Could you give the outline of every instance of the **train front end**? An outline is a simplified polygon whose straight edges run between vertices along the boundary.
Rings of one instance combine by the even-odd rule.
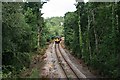
[[[59,44],[61,40],[61,38],[60,37],[56,37],[55,40],[55,44]]]

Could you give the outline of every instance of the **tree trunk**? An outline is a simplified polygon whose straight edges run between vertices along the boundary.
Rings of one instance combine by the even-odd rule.
[[[96,28],[95,18],[95,14],[93,9],[92,13],[93,19],[93,25],[94,29],[93,27],[94,31],[93,29],[94,33],[95,41],[96,52],[98,52],[98,41],[96,29],[95,26]]]
[[[90,55],[90,57],[89,57],[91,60],[91,49],[90,42],[89,35],[90,23],[90,17],[88,13],[88,30],[87,28],[88,32],[87,30],[88,40],[88,47]]]
[[[80,15],[81,14],[80,11],[78,11],[79,12],[78,14],[79,14],[79,21],[78,21],[78,26],[79,26],[79,43],[80,43],[80,51],[81,53],[80,53],[81,54],[80,57],[82,57],[82,53],[83,53],[83,44],[82,44],[82,32],[81,32],[81,22],[80,21],[81,21]],[[80,10],[80,9],[79,9]]]

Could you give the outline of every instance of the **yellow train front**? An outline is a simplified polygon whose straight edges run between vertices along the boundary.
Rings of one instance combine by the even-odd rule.
[[[61,39],[62,38],[56,37],[55,39],[55,43],[58,44],[60,43]]]

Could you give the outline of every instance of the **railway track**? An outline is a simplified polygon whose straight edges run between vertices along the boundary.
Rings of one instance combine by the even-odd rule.
[[[81,75],[80,77],[81,73],[79,74],[78,70],[75,70],[75,67],[71,64],[70,63],[67,59],[63,54],[60,48],[60,44],[55,44],[55,51],[59,64],[61,67],[64,73],[64,74],[68,80],[71,78],[77,78],[75,79],[80,80],[80,78],[84,78],[86,77],[81,77]]]

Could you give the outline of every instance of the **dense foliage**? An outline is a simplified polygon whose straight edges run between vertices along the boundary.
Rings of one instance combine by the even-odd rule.
[[[63,36],[63,20],[64,22],[63,17],[52,17],[50,18],[45,19],[46,27],[47,28],[50,35],[49,34],[49,38],[51,38],[55,36]]]
[[[119,8],[120,4],[118,3],[96,3],[86,3],[78,2],[76,6],[77,10],[74,12],[67,12],[64,18],[64,27],[65,43],[73,52],[74,53],[85,61],[86,64],[99,71],[99,72],[102,76],[111,77],[120,77],[120,59],[119,61],[120,56],[119,51],[120,53],[120,47],[119,49],[120,41],[120,10]]]
[[[17,77],[17,73],[18,75],[22,69],[27,68],[29,67],[30,63],[30,53],[35,51],[42,47],[45,43],[46,37],[45,39],[45,34],[42,34],[48,31],[45,28],[44,20],[41,16],[42,14],[39,8],[42,8],[43,3],[39,2],[32,2],[24,3],[20,2],[13,3],[5,2],[3,3],[2,4],[2,61],[3,77]]]

